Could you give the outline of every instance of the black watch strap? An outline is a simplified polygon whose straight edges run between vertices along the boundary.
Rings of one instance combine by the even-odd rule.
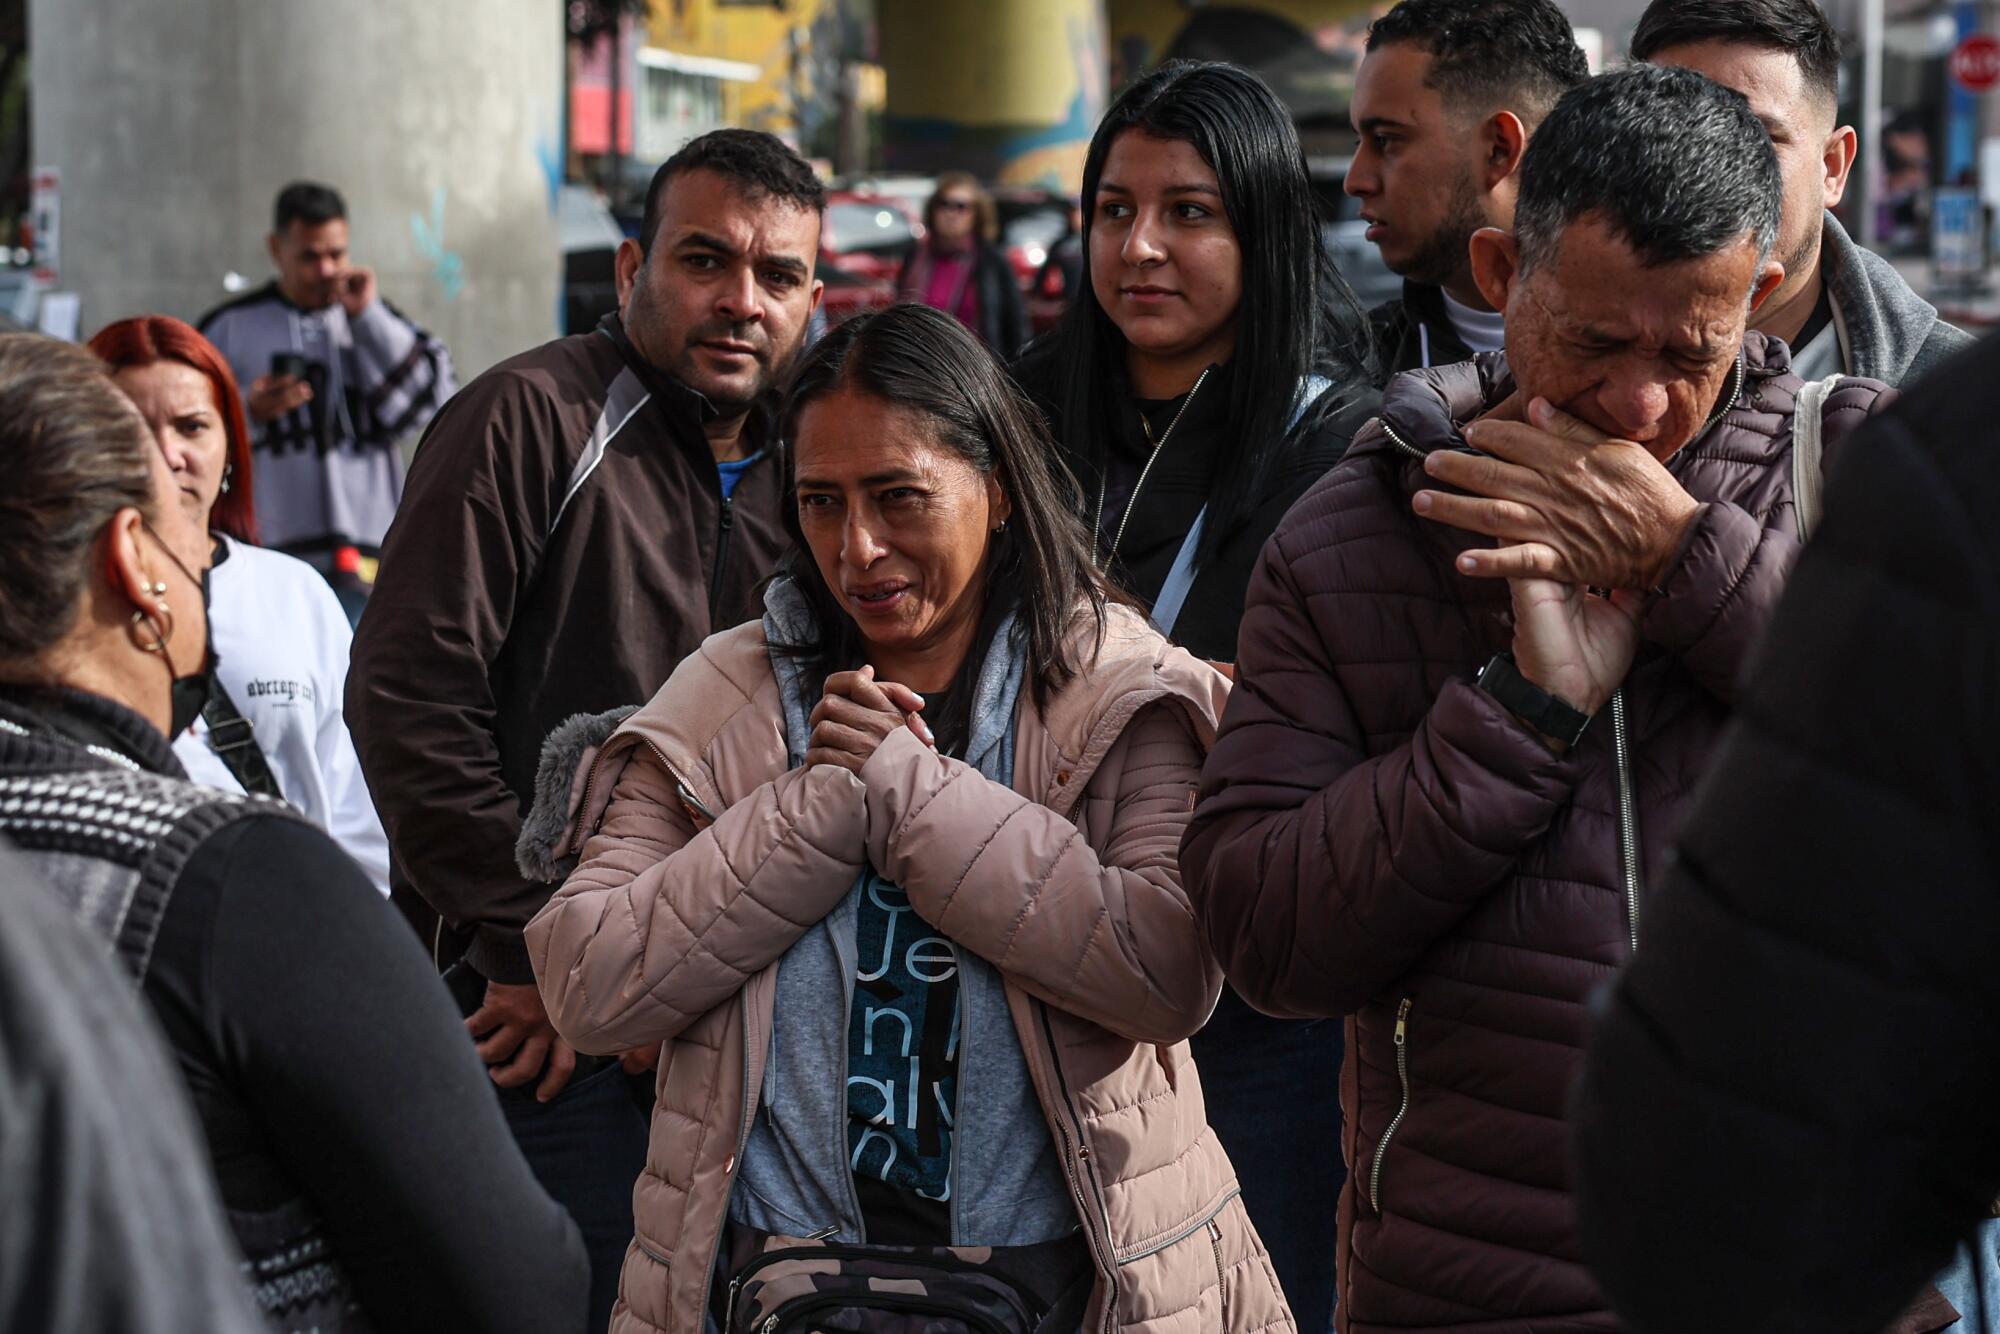
[[[1575,746],[1592,718],[1559,697],[1538,687],[1521,675],[1510,652],[1502,652],[1494,656],[1479,673],[1476,682],[1478,687],[1536,731],[1567,746]]]

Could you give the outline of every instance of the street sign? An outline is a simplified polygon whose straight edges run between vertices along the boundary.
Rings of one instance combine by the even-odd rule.
[[[1974,94],[1984,93],[2000,85],[2000,40],[1989,34],[1977,33],[1967,36],[1953,51],[1949,60],[1950,75],[1961,87]]]
[[[1942,283],[1970,284],[1982,277],[1985,269],[1985,210],[1978,192],[1974,188],[1939,188],[1933,194],[1931,211],[1933,262],[1938,280]]]

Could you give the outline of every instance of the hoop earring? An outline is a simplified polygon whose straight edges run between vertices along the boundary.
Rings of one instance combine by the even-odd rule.
[[[146,652],[165,655],[167,642],[173,637],[175,624],[171,608],[164,598],[166,586],[163,582],[156,582],[144,589],[148,594],[161,598],[156,614],[142,609],[134,609],[128,627],[128,636],[135,646]],[[140,636],[141,626],[150,630],[153,642],[147,644]],[[164,621],[164,629],[158,623],[159,619]]]

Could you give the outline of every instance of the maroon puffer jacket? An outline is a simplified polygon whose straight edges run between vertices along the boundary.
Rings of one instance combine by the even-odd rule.
[[[1298,502],[1265,549],[1242,626],[1236,687],[1204,776],[1203,799],[1183,847],[1184,874],[1231,982],[1256,1006],[1282,1016],[1351,1015],[1342,1087],[1349,1180],[1340,1199],[1340,1327],[1349,1334],[1417,1330],[1522,1334],[1618,1328],[1578,1257],[1566,1164],[1565,1095],[1580,1062],[1588,1000],[1628,956],[1645,917],[1638,886],[1656,873],[1729,711],[1738,668],[1776,600],[1798,550],[1791,502],[1790,423],[1798,380],[1783,345],[1752,333],[1724,395],[1726,411],[1668,466],[1702,505],[1674,568],[1643,614],[1641,650],[1620,697],[1561,758],[1471,682],[1479,667],[1512,642],[1507,585],[1455,574],[1454,556],[1479,539],[1414,516],[1410,497],[1426,484],[1420,452],[1464,445],[1459,428],[1513,392],[1503,357],[1399,376],[1341,464]],[[1848,381],[1827,401],[1828,445],[1889,397],[1876,382]]]

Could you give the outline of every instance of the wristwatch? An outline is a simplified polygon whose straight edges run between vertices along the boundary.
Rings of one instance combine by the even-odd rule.
[[[1520,674],[1511,651],[1495,655],[1477,675],[1476,685],[1536,731],[1572,748],[1581,737],[1592,717],[1561,698],[1536,686]]]

